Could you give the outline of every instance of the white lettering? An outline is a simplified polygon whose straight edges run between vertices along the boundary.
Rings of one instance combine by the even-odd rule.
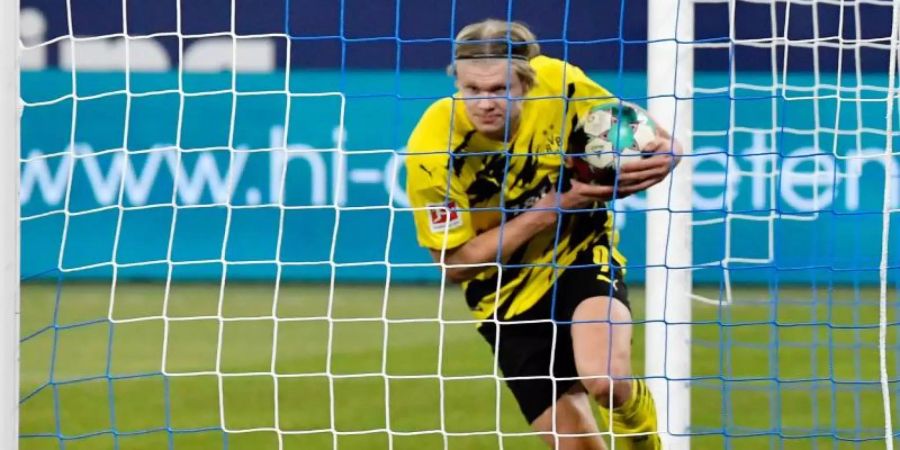
[[[93,149],[87,144],[79,143],[75,145],[74,151],[75,155],[90,155],[77,158],[86,174],[92,191],[97,202],[101,205],[109,205],[115,203],[117,198],[118,190],[122,169],[122,153],[117,153],[112,156],[113,159],[105,175],[101,170],[96,156],[91,155]]]
[[[50,207],[60,204],[66,192],[71,162],[71,156],[67,154],[58,158],[60,162],[56,168],[56,173],[52,175],[46,158],[39,158],[44,154],[39,150],[33,150],[28,155],[28,161],[23,164],[20,180],[20,200],[23,205],[33,200],[36,185],[42,202]]]
[[[352,183],[359,184],[378,184],[382,182],[384,174],[378,169],[362,168],[349,170],[349,178]]]
[[[172,147],[163,147],[161,151],[149,153],[139,175],[127,156],[122,153],[112,154],[109,166],[105,171],[101,169],[98,157],[90,154],[93,150],[88,144],[76,143],[73,152],[78,156],[77,161],[84,171],[91,193],[98,204],[104,206],[117,203],[123,172],[125,177],[124,183],[125,195],[129,203],[139,206],[147,203],[151,191],[156,181],[162,161],[166,160],[171,171],[175,171],[178,156]],[[233,188],[239,182],[248,154],[244,152],[236,152],[231,167],[224,175],[220,173],[213,153],[204,153],[199,155],[193,171],[189,175],[183,166],[178,168],[178,196],[184,204],[198,204],[208,186],[213,202],[222,203],[230,199],[227,177],[232,177],[231,184]],[[21,200],[24,205],[34,198],[34,191],[36,186],[45,205],[53,206],[60,204],[64,198],[67,186],[71,156],[63,156],[53,175],[45,159],[39,158],[41,151],[31,151],[28,162],[24,163],[21,175]]]
[[[776,160],[780,163],[779,185],[773,194],[767,182],[773,178],[771,162],[777,158],[766,154],[764,135],[755,135],[752,146],[738,157],[728,158],[719,147],[699,148],[688,160],[695,164],[693,203],[697,209],[726,210],[737,201],[752,201],[752,208],[760,210],[772,207],[769,200],[776,195],[788,211],[812,212],[830,208],[839,197],[849,211],[860,210],[863,195],[881,201],[880,181],[886,176],[890,184],[891,208],[898,208],[900,201],[900,158],[883,158],[883,149],[869,148],[853,153],[847,159],[838,159],[809,147],[799,148]],[[234,189],[242,178],[249,152],[234,152],[228,167],[219,167],[225,159],[212,152],[179,155],[179,150],[171,145],[158,145],[145,154],[133,155],[120,151],[100,157],[93,155],[91,145],[77,142],[67,153],[45,159],[41,150],[32,150],[21,165],[21,201],[23,205],[37,201],[49,206],[58,206],[65,200],[73,161],[86,181],[74,187],[90,193],[98,205],[110,205],[119,201],[120,196],[132,206],[146,205],[157,183],[163,166],[177,179],[178,200],[184,204],[198,204],[208,192],[213,203],[231,202]],[[297,143],[286,146],[283,127],[271,127],[268,178],[269,202],[284,203],[285,192],[295,192],[308,197],[290,200],[293,204],[309,205],[342,204],[347,200],[347,185],[378,184],[398,207],[408,207],[408,198],[402,182],[403,158],[400,154],[385,155],[384,166],[347,168],[347,155],[333,149],[318,151],[307,144]],[[615,201],[616,226],[624,226],[628,211],[639,211],[646,208],[646,198],[640,194]],[[262,202],[266,191],[248,185],[245,199],[249,205]],[[290,162],[303,159],[304,167],[289,172]],[[336,129],[334,135],[338,143],[345,138],[345,132]],[[867,203],[866,208],[880,208],[880,204]],[[331,161],[324,155],[325,151],[332,153]]]
[[[232,191],[239,181],[248,156],[248,152],[235,152],[224,176],[220,172],[214,154],[210,152],[203,152],[198,155],[192,174],[187,174],[183,156],[181,164],[177,166],[177,159],[174,153],[168,154],[166,159],[172,173],[177,173],[177,182],[176,187],[180,200],[186,204],[197,204],[201,201],[204,190],[208,185],[213,203],[224,203],[230,201]]]
[[[303,159],[310,165],[310,189],[311,193],[310,204],[315,205],[322,205],[326,203],[327,189],[325,161],[318,152],[302,150],[312,150],[311,146],[304,144],[292,144],[287,147],[287,162],[284,156],[285,152],[279,151],[270,152],[269,188],[271,201],[275,203],[284,203],[283,192],[287,170],[286,164],[297,158]],[[275,126],[270,129],[270,148],[278,149],[284,147],[284,129],[280,126]]]
[[[891,192],[891,209],[900,208],[900,163],[896,157],[891,157],[889,165],[885,162],[885,158],[876,158],[871,156],[876,155],[884,155],[884,149],[874,148],[866,148],[850,154],[859,157],[851,157],[847,160],[845,198],[846,209],[852,211],[860,209],[860,180],[863,175],[864,166],[873,163],[880,165],[885,174],[885,182],[891,182],[893,186]],[[892,174],[890,181],[887,179]]]
[[[810,147],[803,147],[793,151],[782,162],[780,194],[787,205],[799,212],[814,212],[830,206],[833,202],[834,186],[834,163],[831,156],[822,155],[817,149]],[[800,165],[810,165],[811,162],[812,170],[799,170]],[[809,188],[809,194],[802,194],[797,191],[801,188]]]
[[[707,210],[714,209],[722,209],[732,204],[737,195],[740,181],[739,169],[733,158],[729,158],[719,149],[711,147],[703,147],[697,150],[697,154],[689,159],[694,163],[693,180],[694,187],[693,198],[694,208]],[[714,188],[710,190],[722,193],[707,199],[696,188]],[[705,162],[715,163],[719,170],[701,170],[697,169]]]
[[[125,189],[128,200],[133,205],[140,206],[146,204],[160,168],[163,159],[170,154],[174,156],[176,151],[173,147],[161,145],[153,147],[160,150],[149,153],[146,158],[142,169],[140,175],[136,177],[133,164],[129,157],[129,163],[125,175]]]
[[[335,206],[341,206],[346,203],[347,193],[346,164],[346,158],[343,153],[347,140],[347,130],[337,125],[332,131],[332,140],[335,151],[332,152],[333,201]]]

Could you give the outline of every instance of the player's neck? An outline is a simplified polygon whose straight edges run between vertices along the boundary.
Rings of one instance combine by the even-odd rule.
[[[514,140],[519,125],[517,121],[509,124],[509,127],[492,133],[478,132],[485,137],[492,140],[500,142],[509,142]]]

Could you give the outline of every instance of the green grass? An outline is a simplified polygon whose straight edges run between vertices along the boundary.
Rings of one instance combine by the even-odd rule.
[[[108,284],[64,284],[57,305],[55,284],[23,285],[21,329],[26,339],[21,346],[21,393],[28,398],[21,405],[22,449],[203,449],[333,449],[443,449],[499,449],[542,449],[538,437],[513,435],[529,431],[509,393],[493,379],[492,356],[471,323],[458,288],[448,288],[442,301],[438,286],[392,286],[388,293],[380,286],[338,285],[331,306],[326,285],[282,285],[276,305],[272,286],[261,284],[227,284],[220,304],[219,285],[175,284],[164,306],[164,285],[127,283],[117,286],[113,305]],[[791,287],[778,291],[779,303],[748,303],[722,308],[696,303],[693,312],[694,327],[692,422],[697,432],[691,448],[877,449],[885,443],[834,440],[873,438],[883,433],[882,401],[878,379],[878,297],[875,289],[825,291]],[[635,371],[643,371],[643,325],[635,329]],[[889,333],[891,378],[896,378],[897,330]],[[643,291],[631,290],[636,318],[643,318]],[[763,289],[740,289],[741,298],[766,299],[771,295]]]

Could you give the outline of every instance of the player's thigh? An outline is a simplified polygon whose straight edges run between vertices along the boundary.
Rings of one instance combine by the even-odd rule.
[[[631,373],[630,363],[632,332],[632,319],[630,311],[623,303],[610,297],[599,296],[589,298],[581,302],[574,311],[571,329],[574,357],[579,376],[584,378],[583,383],[588,386],[592,379],[603,379],[607,376],[618,377],[628,377]]]
[[[533,430],[542,433],[541,437],[550,448],[561,450],[606,450],[606,447],[600,435],[589,398],[582,385],[576,384],[558,399],[554,406],[549,407],[536,419],[531,424]],[[579,436],[564,437],[559,435],[583,435]],[[554,415],[555,414],[556,425],[554,428]]]

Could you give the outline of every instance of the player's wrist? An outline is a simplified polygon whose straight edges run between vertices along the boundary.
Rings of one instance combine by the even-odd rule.
[[[543,207],[535,208],[528,212],[527,216],[528,216],[530,220],[529,227],[533,227],[538,231],[542,231],[555,225],[558,217],[558,210],[556,206],[545,206]]]

